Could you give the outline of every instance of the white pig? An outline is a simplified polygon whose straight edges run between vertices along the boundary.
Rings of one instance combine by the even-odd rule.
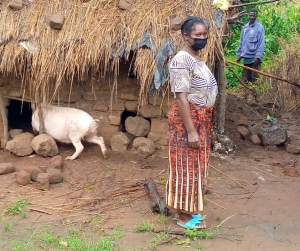
[[[58,141],[66,143],[72,143],[76,149],[75,153],[71,156],[66,157],[66,159],[73,160],[83,151],[84,147],[81,142],[82,139],[88,142],[98,144],[100,147],[102,152],[105,159],[107,158],[107,152],[103,138],[97,136],[97,129],[99,125],[99,119],[94,119],[87,113],[81,110],[73,108],[52,106],[53,105],[46,105],[48,106],[42,104],[41,107],[43,114],[44,125],[45,129],[45,133],[48,134]],[[32,126],[35,131],[39,131],[39,118],[38,113],[39,109],[37,108],[34,112],[32,116]]]

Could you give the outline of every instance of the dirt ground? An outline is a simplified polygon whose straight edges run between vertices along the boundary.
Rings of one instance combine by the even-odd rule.
[[[0,175],[0,214],[7,206],[23,197],[30,203],[27,207],[28,217],[4,215],[0,219],[0,250],[12,250],[10,244],[12,240],[30,240],[29,228],[49,227],[57,234],[62,235],[69,228],[78,228],[82,232],[95,237],[108,235],[118,227],[123,230],[123,236],[116,241],[114,250],[149,250],[149,244],[157,232],[164,230],[170,233],[169,239],[158,245],[157,250],[186,250],[184,246],[174,244],[177,240],[185,241],[184,230],[176,225],[170,215],[165,223],[160,222],[158,215],[149,211],[149,201],[142,186],[138,186],[145,178],[152,177],[157,184],[160,194],[164,197],[164,183],[166,179],[168,162],[167,155],[157,153],[146,159],[134,155],[129,151],[124,153],[110,152],[109,160],[104,160],[97,146],[86,144],[83,152],[76,161],[66,161],[63,170],[64,182],[52,185],[48,191],[38,191],[33,183],[23,187],[16,184],[14,174]],[[229,115],[227,120],[226,131],[237,146],[235,153],[231,155],[212,154],[209,175],[209,192],[206,197],[205,213],[207,217],[206,223],[208,230],[215,230],[218,225],[219,229],[212,239],[199,239],[188,244],[190,250],[215,250],[232,251],[249,250],[266,251],[299,250],[300,246],[299,232],[300,210],[300,188],[299,175],[300,169],[299,156],[290,154],[281,148],[272,151],[260,146],[255,146],[240,138]],[[19,158],[4,151],[0,151],[0,162],[12,162],[19,169],[28,164],[35,163],[43,168],[49,163],[49,159],[36,156]],[[133,231],[135,225],[148,220],[155,226],[154,232],[137,233]],[[248,109],[253,111],[253,107],[243,108],[236,99],[231,99],[228,111],[243,112]],[[59,145],[59,152],[64,157],[74,150],[73,146]],[[5,231],[4,223],[8,221],[14,221],[10,231]],[[288,122],[299,131],[299,121],[296,119]],[[101,214],[101,221],[93,220]],[[37,247],[29,250],[42,250]],[[249,118],[254,118],[248,113]]]

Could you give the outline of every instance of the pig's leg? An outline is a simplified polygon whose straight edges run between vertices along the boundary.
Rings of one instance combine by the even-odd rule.
[[[77,158],[79,154],[83,151],[84,147],[81,142],[81,134],[75,133],[68,135],[70,139],[76,150],[74,154],[71,156],[66,157],[65,159],[68,160],[73,160]]]
[[[104,157],[106,159],[108,158],[107,153],[107,152],[104,141],[102,137],[99,137],[95,135],[89,135],[84,138],[87,142],[88,142],[96,144],[98,144],[100,147]]]

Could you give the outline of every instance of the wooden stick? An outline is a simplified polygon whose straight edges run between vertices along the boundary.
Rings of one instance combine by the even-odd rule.
[[[250,193],[252,192],[250,191],[244,186],[234,179],[220,170],[211,165],[208,165],[217,171],[221,173],[235,182]]]
[[[30,208],[30,211],[34,211],[47,214],[50,215],[52,215],[52,213],[48,212],[38,209]]]
[[[264,72],[248,67],[238,63],[230,60],[226,60],[226,62],[229,62],[227,63],[233,64],[238,66],[252,71],[265,76],[276,79],[282,81],[286,82],[299,88],[300,88],[300,85],[297,83],[290,80],[281,78]]]
[[[6,112],[3,101],[2,96],[1,94],[0,97],[0,107],[3,124],[3,128],[4,126],[3,131],[4,129],[3,138],[4,139],[3,144],[4,148],[5,148],[8,141],[8,120]]]
[[[212,201],[206,198],[206,200],[216,205],[225,210],[227,210],[227,209],[223,207]]]
[[[264,171],[253,166],[252,167],[259,171],[274,177],[279,178],[281,178],[275,175],[271,174],[270,174]]]
[[[232,68],[231,66],[230,66],[226,63],[227,68],[231,71],[241,84],[246,88],[252,92],[254,92],[256,97],[257,94],[256,92],[255,89],[251,88],[244,83],[237,74]]]
[[[245,6],[254,5],[266,4],[276,2],[281,0],[266,0],[268,1],[257,2],[243,3],[245,4],[233,5],[228,8],[231,9]]]

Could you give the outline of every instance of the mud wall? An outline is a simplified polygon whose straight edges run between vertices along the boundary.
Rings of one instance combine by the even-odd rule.
[[[156,99],[156,106],[152,96],[142,102],[139,99],[139,84],[138,79],[128,77],[128,66],[120,66],[120,73],[118,77],[118,83],[116,87],[113,87],[113,81],[108,77],[104,79],[98,79],[94,77],[87,76],[84,80],[78,81],[73,85],[71,95],[69,85],[65,85],[60,88],[57,94],[54,98],[53,103],[60,106],[68,106],[80,109],[89,113],[92,117],[101,121],[98,134],[104,137],[106,144],[110,146],[110,139],[115,133],[124,130],[122,124],[128,115],[136,113],[138,115],[151,120],[151,130],[147,137],[154,141],[156,145],[156,149],[160,149],[165,150],[167,145],[166,135],[167,125],[167,113],[173,101],[173,97],[168,91],[164,99],[160,93]],[[9,99],[23,99],[30,102],[29,92],[21,93],[21,80],[12,77],[0,76],[0,91],[6,107],[9,103]],[[3,127],[2,118],[0,118],[0,137],[3,138]]]

